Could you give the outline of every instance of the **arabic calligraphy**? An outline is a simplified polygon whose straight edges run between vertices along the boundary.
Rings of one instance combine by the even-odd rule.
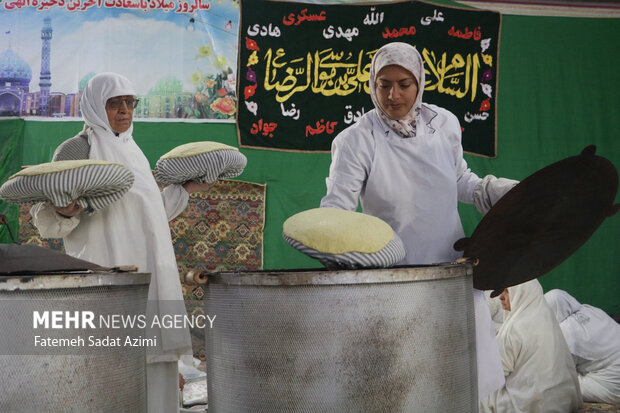
[[[202,3],[202,0],[194,0],[193,3],[188,2],[179,0],[178,8],[174,12],[181,13],[193,13],[197,10],[208,10],[210,7],[210,3]],[[149,3],[149,0],[139,0],[142,2]],[[120,0],[116,0],[116,2],[122,1]],[[124,2],[123,3],[128,0],[122,0]]]
[[[48,10],[54,7],[64,7],[68,11],[84,11],[92,7],[102,8],[136,9],[144,11],[158,9],[167,12],[173,10],[177,13],[193,13],[197,10],[206,10],[210,9],[210,3],[199,0],[186,1],[184,0],[179,0],[178,3],[173,0],[165,1],[167,0],[13,0],[4,2],[4,9],[9,10],[28,8],[37,8],[37,10]]]
[[[292,106],[290,110],[286,110],[283,103],[280,104],[280,105],[282,113],[283,116],[287,117],[291,117],[295,120],[298,120],[300,115],[300,109],[296,109],[294,102],[290,105]]]
[[[489,117],[489,113],[488,112],[476,113],[467,112],[464,116],[464,118],[465,122],[470,123],[475,120],[480,120],[484,121],[485,120]]]
[[[276,37],[280,37],[281,33],[279,27],[276,25],[272,25],[270,22],[268,26],[257,24],[251,25],[253,26],[248,27],[247,31],[248,35],[253,36],[259,35],[264,37],[267,36]]]
[[[439,59],[434,53],[425,48],[422,52],[426,67],[433,78],[429,76],[425,85],[425,91],[431,91],[435,90],[439,93],[455,96],[460,99],[464,98],[467,94],[471,94],[471,101],[473,102],[477,94],[478,76],[478,72],[480,68],[480,60],[478,54],[469,54],[465,57],[459,53],[454,54],[448,63],[448,57],[446,52],[442,53]],[[448,80],[451,86],[446,88],[445,84]]]
[[[366,15],[363,21],[364,25],[376,25],[383,22],[384,16],[384,12],[378,13],[375,12],[376,7],[371,7],[370,9],[370,13]]]
[[[338,26],[337,31],[334,30],[334,26],[330,25],[328,28],[323,30],[323,35],[325,39],[329,39],[333,37],[340,38],[342,37],[351,42],[355,36],[359,35],[359,30],[355,27],[351,29],[347,29],[343,31],[342,27]]]
[[[415,35],[416,31],[416,30],[415,26],[411,26],[408,28],[392,29],[390,30],[387,26],[382,34],[382,38],[395,38],[404,36],[409,35]]]
[[[273,137],[273,132],[278,127],[277,123],[273,122],[264,122],[263,119],[259,119],[257,123],[253,123],[250,130],[251,134],[255,135],[260,133],[264,136]]]
[[[345,124],[349,124],[357,122],[365,113],[365,109],[366,108],[362,107],[361,110],[356,110],[354,114],[352,110],[352,105],[347,105],[346,104],[345,109],[347,112],[344,117],[344,122]]]
[[[337,121],[327,121],[327,123],[324,119],[320,119],[322,120],[316,122],[316,126],[307,125],[305,129],[305,136],[314,135],[325,133],[329,134],[333,134],[335,127],[338,123]]]
[[[308,14],[308,8],[302,10],[297,16],[295,13],[291,13],[287,16],[283,17],[283,24],[288,26],[293,25],[298,25],[305,21],[322,21],[326,20],[326,12],[322,11],[318,14]]]
[[[351,52],[335,52],[331,48],[306,54],[306,56],[294,58],[287,60],[287,55],[283,48],[278,48],[275,52],[270,48],[265,55],[265,68],[264,89],[267,91],[276,90],[275,98],[278,103],[285,102],[296,93],[309,90],[313,93],[325,96],[346,96],[357,91],[369,93],[367,82],[368,82],[371,56],[362,50],[356,55]]]
[[[424,25],[429,25],[434,21],[438,21],[442,22],[444,21],[443,14],[442,12],[437,12],[437,9],[434,9],[434,11],[433,16],[428,16],[421,18],[421,24]]]
[[[467,26],[463,31],[456,29],[453,25],[449,30],[448,33],[449,36],[455,37],[463,39],[470,39],[472,38],[477,41],[482,38],[482,34],[479,26],[471,32]]]

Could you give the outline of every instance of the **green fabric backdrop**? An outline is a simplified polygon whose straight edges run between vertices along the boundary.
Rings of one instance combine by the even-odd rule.
[[[470,166],[480,177],[487,174],[522,179],[553,162],[577,154],[589,144],[597,145],[597,154],[607,157],[620,169],[620,147],[618,141],[620,122],[618,99],[620,79],[620,20],[513,16],[504,15],[502,21],[499,68],[498,113],[498,158],[490,159],[465,155]],[[315,267],[321,265],[286,245],[281,237],[282,222],[297,212],[317,206],[325,191],[325,180],[330,162],[329,154],[293,153],[242,149],[248,160],[248,166],[239,179],[267,184],[264,260],[265,269]],[[620,231],[620,216],[607,219],[589,241],[563,264],[540,279],[545,289],[560,288],[567,290],[581,301],[596,305],[613,314],[620,314],[620,268],[617,238]],[[22,164],[32,164],[49,161],[56,146],[63,140],[76,134],[81,128],[81,122],[40,122],[17,120],[0,121],[0,179],[1,183]],[[193,141],[212,140],[236,146],[235,125],[229,124],[152,123],[136,122],[134,136],[153,165],[161,154],[180,144]],[[470,235],[482,216],[471,206],[461,204],[460,209],[466,233]],[[9,214],[16,229],[16,213],[5,204],[0,204],[0,212]],[[0,229],[2,242],[8,242],[5,231]]]

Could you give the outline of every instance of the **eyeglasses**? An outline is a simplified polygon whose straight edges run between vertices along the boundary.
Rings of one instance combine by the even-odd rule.
[[[109,99],[106,103],[106,107],[113,109],[118,109],[122,107],[123,101],[126,104],[128,109],[133,109],[137,107],[139,103],[139,99],[136,99],[132,97],[128,97],[130,98],[113,98]]]

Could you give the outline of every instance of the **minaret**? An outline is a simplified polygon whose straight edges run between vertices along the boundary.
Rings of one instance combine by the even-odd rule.
[[[47,16],[44,20],[44,24],[41,32],[42,46],[41,62],[40,83],[39,82],[40,90],[40,115],[45,116],[49,116],[49,95],[51,84],[50,61],[50,54],[52,34],[51,19]]]

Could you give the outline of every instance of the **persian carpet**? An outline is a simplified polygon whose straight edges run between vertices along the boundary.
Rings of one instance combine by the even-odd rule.
[[[33,204],[25,203],[20,205],[19,210],[19,217],[18,240],[21,244],[32,244],[59,251],[64,252],[64,247],[62,239],[56,238],[41,238],[38,231],[34,225],[30,214],[30,210]]]

